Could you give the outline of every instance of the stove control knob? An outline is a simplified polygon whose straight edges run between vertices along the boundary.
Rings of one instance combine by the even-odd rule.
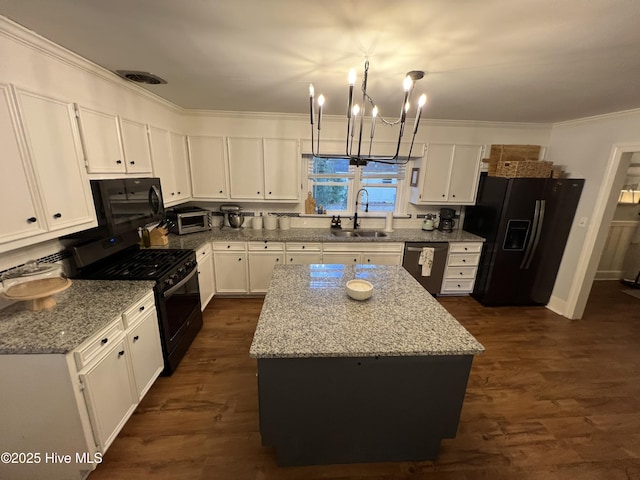
[[[171,278],[164,280],[164,283],[167,288],[168,287],[172,286],[174,283],[173,279]]]

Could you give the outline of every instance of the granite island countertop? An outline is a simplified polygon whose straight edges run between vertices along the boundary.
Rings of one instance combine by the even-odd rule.
[[[67,290],[53,295],[57,302],[53,308],[36,312],[28,310],[25,302],[17,302],[0,311],[0,354],[65,354],[80,346],[85,340],[121,315],[126,309],[152,291],[155,283],[150,281],[76,280],[72,280],[72,284]]]
[[[213,241],[245,241],[304,242],[392,242],[484,242],[483,238],[460,229],[449,232],[442,232],[437,230],[425,231],[416,228],[406,229],[396,229],[392,232],[388,232],[386,237],[340,237],[332,235],[330,228],[293,228],[286,230],[277,229],[273,230],[246,228],[235,229],[228,227],[214,227],[213,230],[183,235],[169,234],[169,243],[165,248],[191,249],[196,250],[205,243]],[[366,227],[360,230],[371,230]]]
[[[401,266],[367,265],[278,265],[274,269],[270,286],[266,296],[250,350],[251,357],[260,358],[398,356],[459,355],[472,355],[482,353],[485,348]],[[374,285],[373,297],[365,301],[356,301],[348,297],[345,288],[346,282],[354,278],[366,279]]]

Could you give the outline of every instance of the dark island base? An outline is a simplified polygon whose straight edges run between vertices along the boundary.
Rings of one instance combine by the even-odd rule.
[[[278,464],[284,466],[374,462],[435,460],[442,438],[455,438],[473,355],[455,356],[324,358],[258,358],[258,373],[260,428],[263,445],[276,447]]]

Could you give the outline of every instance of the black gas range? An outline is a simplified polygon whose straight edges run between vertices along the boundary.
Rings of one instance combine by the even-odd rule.
[[[203,324],[201,309],[196,258],[194,250],[167,249],[161,248],[141,249],[138,244],[139,238],[136,230],[94,241],[71,248],[77,271],[75,277],[83,279],[118,280],[148,280],[155,281],[154,292],[165,364],[164,375],[172,375]]]

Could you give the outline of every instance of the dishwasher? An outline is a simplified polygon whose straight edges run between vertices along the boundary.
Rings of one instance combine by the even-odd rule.
[[[440,292],[447,260],[448,248],[449,244],[445,242],[431,242],[427,243],[421,242],[406,242],[404,251],[403,266],[427,291],[433,295],[439,294]],[[431,273],[429,276],[422,276],[422,267],[419,263],[419,259],[423,248],[433,248],[434,252]]]

